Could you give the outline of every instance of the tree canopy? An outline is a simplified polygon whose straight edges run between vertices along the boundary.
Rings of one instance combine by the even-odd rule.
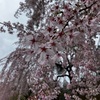
[[[19,22],[15,23],[7,22],[0,22],[0,32],[4,32],[8,31],[11,34],[17,33],[17,38],[18,36],[19,41],[17,42],[18,46],[15,51],[11,53],[6,57],[0,60],[1,64],[3,67],[2,71],[0,74],[0,100],[58,100],[100,100],[100,45],[99,40],[97,47],[95,44],[95,39],[100,37],[100,4],[99,0],[25,0],[24,4],[21,1],[19,9],[14,13],[16,18],[24,12],[28,18],[27,25],[25,25]],[[63,80],[62,84],[60,82]]]

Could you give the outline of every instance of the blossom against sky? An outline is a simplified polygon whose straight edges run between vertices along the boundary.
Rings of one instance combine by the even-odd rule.
[[[21,1],[25,1],[23,0],[0,0],[0,22],[7,21],[15,22],[19,21],[23,23],[27,22],[26,21],[26,18],[23,16],[19,17],[19,19],[16,19],[14,16],[14,15],[16,11],[19,6],[19,2]],[[17,45],[13,45],[15,44],[13,43],[17,41],[16,34],[15,35],[11,35],[7,33],[0,33],[0,58],[4,57],[14,50],[16,46]],[[99,40],[95,43],[98,44],[100,40],[100,39],[97,39]]]
[[[16,19],[14,16],[14,14],[19,6],[19,2],[24,0],[0,0],[0,22],[8,21],[15,22],[19,21],[20,20],[24,22],[25,21],[21,19],[23,18]],[[0,58],[7,56],[7,55],[15,49],[16,45],[13,43],[17,41],[16,34],[15,35],[11,35],[7,33],[0,33]]]

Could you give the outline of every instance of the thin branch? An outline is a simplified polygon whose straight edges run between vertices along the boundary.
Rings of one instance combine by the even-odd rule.
[[[70,20],[71,21],[72,18],[74,18],[74,16],[71,16],[67,21],[62,30],[63,33],[63,31],[68,24]]]
[[[88,9],[92,9],[90,8],[98,2],[96,1],[94,2],[89,6],[87,6],[84,8],[79,10],[79,12],[81,12]]]
[[[85,8],[79,10],[76,14],[76,15],[81,12],[88,9],[92,9],[90,8],[98,2],[97,1],[93,2],[90,6],[86,6]],[[71,16],[67,21],[63,28],[62,29],[62,33],[67,25],[68,25],[69,21],[71,21],[74,17],[75,16]]]
[[[66,75],[61,74],[63,75],[59,75],[58,74],[57,79],[60,77],[65,77],[65,76],[69,77],[69,75],[65,74]]]

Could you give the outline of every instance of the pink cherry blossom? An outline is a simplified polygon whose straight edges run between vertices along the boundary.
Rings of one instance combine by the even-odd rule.
[[[18,43],[18,47],[9,56],[4,59],[0,59],[1,65],[5,65],[4,66],[0,75],[0,100],[6,100],[16,94],[18,95],[18,100],[20,100],[21,96],[26,97],[30,91],[32,92],[27,99],[31,98],[31,100],[59,100],[60,96],[64,97],[67,100],[95,100],[99,98],[100,90],[100,63],[99,58],[100,60],[100,50],[99,41],[97,46],[95,40],[100,38],[100,4],[99,0],[74,0],[76,1],[68,0],[69,1],[63,0],[57,1],[49,0],[43,1],[45,0],[25,0],[25,3],[21,3],[20,9],[15,14],[19,14],[22,12],[26,12],[29,18],[26,26],[22,24],[18,23],[13,24],[9,22],[0,23],[0,32],[8,31],[10,33],[16,31],[17,35],[19,39]]]

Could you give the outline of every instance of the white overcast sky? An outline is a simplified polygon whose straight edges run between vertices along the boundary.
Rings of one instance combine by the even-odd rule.
[[[25,22],[24,19],[24,18],[20,17],[22,18],[16,19],[14,16],[14,14],[18,7],[19,7],[19,2],[21,1],[25,1],[23,0],[0,0],[0,22],[6,21],[17,22],[18,21]],[[7,33],[0,33],[0,58],[4,57],[14,50],[16,46],[15,47],[14,42],[18,41],[17,40],[16,35],[11,35]]]

